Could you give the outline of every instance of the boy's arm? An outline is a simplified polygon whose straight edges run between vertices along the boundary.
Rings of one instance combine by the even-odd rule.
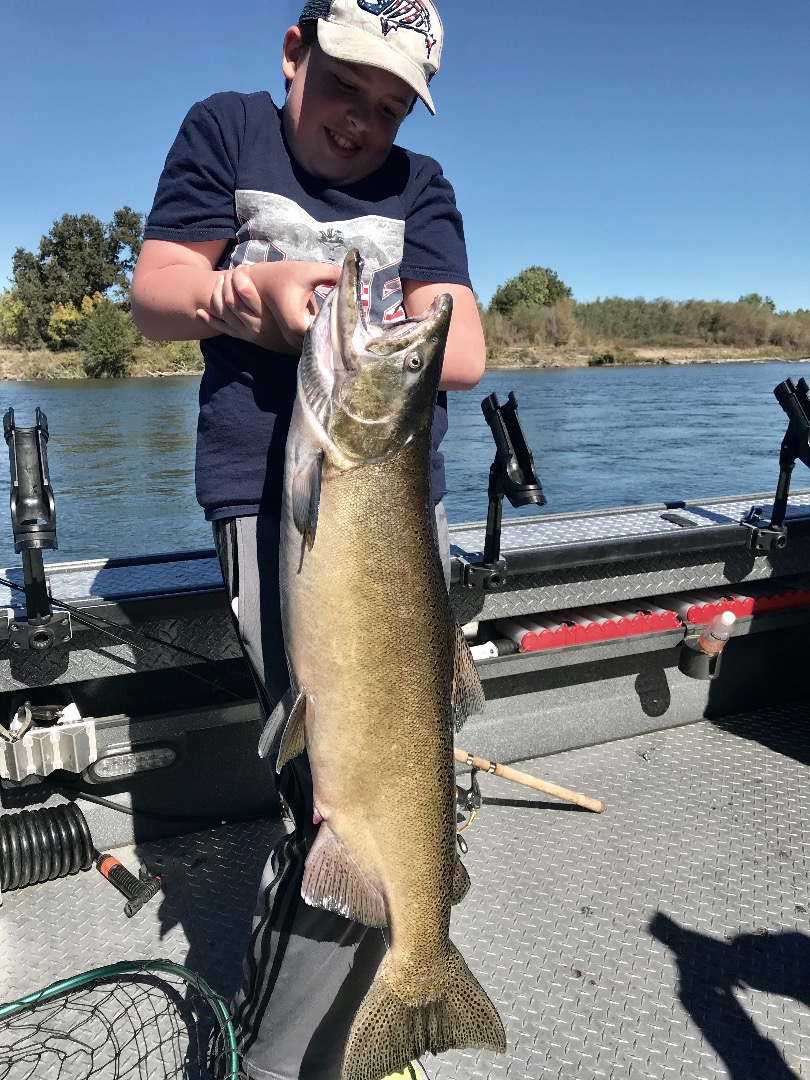
[[[409,316],[421,315],[439,294],[448,293],[453,297],[453,312],[447,342],[440,386],[441,390],[464,390],[473,388],[483,375],[486,357],[486,349],[478,306],[473,292],[469,287],[450,283],[432,283],[402,279],[405,312]]]
[[[222,271],[215,268],[227,244],[226,240],[195,243],[180,243],[148,239],[143,246],[134,272],[132,286],[132,314],[137,326],[145,336],[154,340],[195,340],[226,334],[271,350],[298,355],[314,309],[313,293],[318,284],[333,285],[339,275],[339,269],[329,264],[310,262],[261,263]]]
[[[216,276],[215,267],[227,244],[226,239],[195,243],[178,243],[160,240],[145,240],[134,270],[131,294],[133,319],[144,336],[152,340],[195,340],[212,337],[221,332],[208,327],[197,315],[198,309],[209,303]]]

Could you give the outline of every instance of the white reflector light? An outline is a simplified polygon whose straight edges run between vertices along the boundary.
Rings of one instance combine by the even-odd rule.
[[[88,770],[88,779],[103,782],[130,776],[139,773],[165,768],[174,764],[178,758],[175,749],[169,746],[162,746],[145,749],[114,753],[98,759]]]

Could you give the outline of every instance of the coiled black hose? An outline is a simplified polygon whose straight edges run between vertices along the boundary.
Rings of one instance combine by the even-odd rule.
[[[88,825],[80,809],[73,802],[62,805],[0,816],[0,892],[6,891],[70,875],[89,868],[93,865],[94,847]]]

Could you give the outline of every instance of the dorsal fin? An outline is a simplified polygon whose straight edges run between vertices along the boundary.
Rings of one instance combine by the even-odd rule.
[[[456,625],[455,653],[452,698],[452,719],[455,730],[459,731],[469,716],[483,712],[485,704],[484,690],[471,653],[460,626]]]

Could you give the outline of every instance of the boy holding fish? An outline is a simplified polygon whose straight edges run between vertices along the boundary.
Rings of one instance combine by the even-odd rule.
[[[211,522],[241,640],[267,717],[289,687],[279,610],[279,526],[285,443],[295,396],[296,367],[306,332],[324,296],[337,281],[345,254],[356,246],[363,257],[363,303],[369,324],[383,326],[423,312],[439,293],[450,294],[454,303],[433,427],[432,487],[445,562],[450,559],[441,499],[445,492],[442,456],[438,448],[447,426],[445,389],[471,389],[483,373],[486,348],[468,273],[462,226],[451,187],[435,161],[393,145],[400,125],[419,98],[434,112],[429,83],[439,66],[444,32],[432,0],[309,0],[296,25],[284,33],[282,67],[288,94],[280,110],[267,94],[217,94],[190,109],[166,161],[133,280],[132,311],[143,334],[154,339],[200,339],[206,367],[201,381],[196,470],[198,498]],[[303,863],[318,830],[306,754],[285,765],[277,784],[296,824],[268,863],[234,1017],[249,1076],[255,1080],[338,1080],[347,1032],[385,952],[383,933],[306,904],[301,897]],[[399,1076],[422,1076],[416,1065]]]

